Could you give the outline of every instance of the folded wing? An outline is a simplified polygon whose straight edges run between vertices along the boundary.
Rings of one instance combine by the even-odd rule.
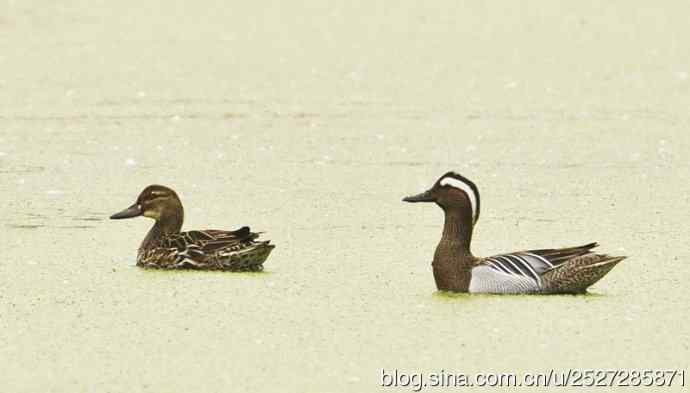
[[[538,289],[543,287],[542,274],[574,258],[591,253],[591,249],[597,246],[597,242],[581,246],[556,249],[546,249],[530,250],[498,255],[486,258],[480,261],[478,267],[487,267],[493,270],[476,270],[485,279],[492,276],[494,282],[503,286],[513,283],[519,287],[518,289],[524,289],[526,285]]]
[[[175,248],[181,252],[190,249],[190,247],[200,253],[210,255],[221,250],[237,248],[251,242],[259,236],[259,234],[251,232],[249,227],[245,226],[235,231],[211,230],[202,230],[183,232],[175,236],[168,237],[166,247]]]

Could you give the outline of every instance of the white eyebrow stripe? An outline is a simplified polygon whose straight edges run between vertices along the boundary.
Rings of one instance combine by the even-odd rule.
[[[473,188],[466,183],[460,180],[453,177],[448,176],[441,180],[440,185],[444,186],[448,185],[462,191],[467,195],[471,205],[473,221],[476,221],[477,215],[477,196]]]

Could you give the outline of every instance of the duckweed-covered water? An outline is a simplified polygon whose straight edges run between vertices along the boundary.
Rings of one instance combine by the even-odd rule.
[[[0,390],[7,392],[360,392],[381,390],[381,372],[543,372],[552,369],[682,369],[688,367],[688,252],[690,53],[687,48],[689,6],[684,2],[666,2],[663,7],[646,2],[454,2],[260,2],[253,5],[215,1],[175,4],[165,1],[74,2],[7,2],[0,7],[0,183],[3,257],[0,261]],[[480,185],[482,209],[472,248],[477,255],[600,241],[602,253],[630,255],[586,296],[452,296],[435,292],[430,263],[442,226],[442,212],[433,205],[403,205],[400,197],[427,189],[440,174],[453,168]],[[154,182],[177,189],[186,207],[187,229],[253,227],[277,245],[262,274],[145,271],[134,266],[137,247],[151,223],[147,218],[115,222],[106,217],[132,203],[141,189]]]

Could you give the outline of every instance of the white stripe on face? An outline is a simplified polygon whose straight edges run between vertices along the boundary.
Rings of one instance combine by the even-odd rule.
[[[441,180],[440,185],[443,186],[450,186],[460,190],[464,192],[467,196],[470,202],[472,213],[473,222],[476,222],[477,214],[477,196],[474,190],[466,183],[461,180],[448,176]]]

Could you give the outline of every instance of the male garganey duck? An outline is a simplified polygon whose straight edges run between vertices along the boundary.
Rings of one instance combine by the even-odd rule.
[[[269,241],[255,241],[260,234],[251,232],[249,227],[243,227],[235,231],[207,230],[180,232],[184,217],[184,212],[180,199],[172,189],[158,185],[152,185],[145,188],[132,206],[110,217],[112,219],[122,219],[143,216],[154,219],[155,223],[138,249],[137,265],[143,267],[170,269],[196,269],[242,271],[259,271],[263,269],[262,265],[274,247]]]
[[[470,250],[473,229],[479,217],[480,209],[479,191],[473,182],[454,172],[447,172],[429,190],[420,194],[403,198],[404,202],[434,202],[444,210],[445,222],[442,237],[436,249],[432,265],[437,288],[443,291],[508,294],[535,293],[549,294],[558,293],[582,293],[605,275],[619,262],[626,257],[597,254],[590,251],[599,244],[593,243],[577,247],[521,251],[484,258],[475,257]]]

